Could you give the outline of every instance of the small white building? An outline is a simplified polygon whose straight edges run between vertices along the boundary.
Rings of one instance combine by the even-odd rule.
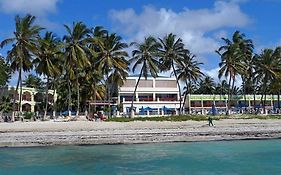
[[[176,114],[177,110],[180,106],[179,95],[177,83],[175,78],[165,77],[156,77],[158,78],[149,77],[146,79],[142,77],[139,83],[134,101],[134,109],[136,115],[159,115],[172,114]],[[134,91],[138,79],[138,75],[128,77],[124,84],[119,90],[118,100],[118,104],[122,107],[124,115],[129,115],[130,113],[131,104]]]

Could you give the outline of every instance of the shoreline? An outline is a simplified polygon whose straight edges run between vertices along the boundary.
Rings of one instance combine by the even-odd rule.
[[[281,120],[238,119],[225,119],[214,122],[215,126],[213,127],[209,127],[206,121],[162,122],[154,122],[150,121],[138,122],[127,122],[123,123],[115,122],[93,122],[85,121],[63,122],[43,121],[45,122],[29,122],[23,123],[19,122],[11,123],[0,123],[0,147],[22,147],[45,146],[70,145],[91,145],[114,144],[133,144],[156,143],[188,142],[207,141],[221,141],[244,140],[277,139],[281,138]]]

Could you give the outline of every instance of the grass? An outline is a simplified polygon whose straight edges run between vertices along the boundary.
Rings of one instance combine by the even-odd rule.
[[[117,118],[112,118],[105,121],[114,122],[123,122],[142,121],[171,121],[176,122],[183,121],[187,121],[191,120],[196,121],[207,121],[209,116],[205,115],[180,115],[176,116],[167,116],[147,117],[143,117],[127,118],[123,117]],[[271,119],[281,119],[281,115],[262,115],[246,114],[243,114],[239,115],[228,115],[230,116],[224,115],[220,115],[212,116],[213,121],[214,120],[227,119],[264,119],[262,120]]]

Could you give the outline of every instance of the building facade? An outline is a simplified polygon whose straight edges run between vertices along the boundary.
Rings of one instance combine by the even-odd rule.
[[[222,112],[222,113],[226,111],[228,103],[228,95],[226,94],[221,95],[213,94],[214,95],[206,94],[189,94],[187,98],[186,107],[189,111],[191,113],[197,113],[199,112],[204,114],[211,110],[214,106],[218,112]],[[261,95],[233,95],[231,99],[230,100],[230,107],[233,112],[237,112],[238,110],[242,111],[247,109],[247,110],[263,108],[264,105],[268,112],[268,110],[274,110],[275,108],[279,108],[281,105],[278,99],[278,95],[267,95],[266,97]]]
[[[22,95],[21,106],[18,107],[20,94],[20,89],[19,87],[18,92],[16,96],[15,95],[16,103],[16,109],[20,110],[18,111],[29,112],[35,112],[39,110],[39,105],[43,102],[45,102],[45,90],[43,89],[38,89],[26,87],[22,87]],[[0,88],[0,96],[7,95],[8,95],[13,99],[15,89],[17,88],[13,87],[2,87],[4,88]],[[55,91],[53,90],[49,90],[48,93],[49,102],[47,103],[52,106],[57,99],[57,95]]]
[[[134,101],[134,110],[136,115],[162,115],[175,113],[180,106],[179,95],[177,83],[175,78],[165,77],[159,77],[155,78],[151,77],[146,78],[141,78],[137,89],[136,94]],[[121,107],[124,115],[129,115],[131,106],[132,99],[134,92],[135,86],[138,80],[138,76],[132,76],[128,77],[123,86],[119,88],[118,103]]]
[[[177,83],[175,78],[165,77],[159,77],[155,78],[151,77],[146,78],[148,79],[141,78],[137,89],[133,107],[136,115],[159,115],[176,114],[180,107],[180,95],[179,95]],[[222,114],[226,113],[228,102],[228,94],[217,95],[219,94],[189,94],[186,99],[185,106],[185,113],[196,114],[206,114],[210,113],[215,109],[217,114]],[[278,105],[279,100],[277,95],[267,95],[266,97],[261,95],[233,95],[230,101],[230,112],[237,113],[243,112],[247,110],[262,109],[264,104],[267,111],[265,112],[269,112],[281,106],[281,104]],[[119,94],[117,104],[121,107],[121,111],[125,116],[130,114],[131,103],[134,91],[138,78],[138,76],[132,76],[128,77],[124,84],[119,90]],[[267,100],[264,102],[265,98]]]

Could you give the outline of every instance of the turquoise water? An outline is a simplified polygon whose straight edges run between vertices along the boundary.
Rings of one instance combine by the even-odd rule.
[[[219,174],[228,174],[232,175],[241,174],[267,174],[271,175],[276,174],[281,174],[281,140],[259,140],[257,141],[228,141],[206,142],[180,143],[152,144],[126,145],[110,145],[88,146],[66,146],[46,147],[24,148],[0,148],[0,175],[64,175],[81,175],[104,174],[162,174],[172,175],[175,174],[210,175]]]

